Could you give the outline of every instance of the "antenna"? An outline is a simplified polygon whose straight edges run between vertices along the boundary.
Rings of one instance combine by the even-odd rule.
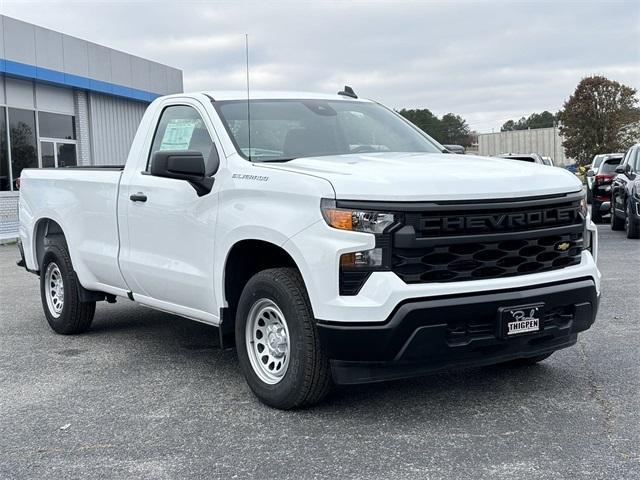
[[[249,70],[249,45],[248,34],[245,34],[245,45],[246,67],[246,82],[247,102],[248,140],[248,156],[250,161],[252,160],[251,155],[251,127],[250,104],[250,93]]]

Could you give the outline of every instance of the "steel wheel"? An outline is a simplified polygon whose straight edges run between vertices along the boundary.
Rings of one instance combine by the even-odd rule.
[[[58,318],[62,312],[64,304],[64,284],[61,272],[57,264],[53,262],[48,264],[45,274],[45,293],[47,304],[49,311],[54,318]]]
[[[290,339],[288,327],[282,311],[272,300],[264,298],[255,302],[249,311],[245,331],[245,342],[249,360],[254,371],[261,381],[270,385],[274,385],[280,382],[286,373],[290,358]]]

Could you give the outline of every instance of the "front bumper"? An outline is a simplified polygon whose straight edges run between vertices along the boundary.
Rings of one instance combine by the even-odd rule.
[[[599,300],[594,279],[585,277],[571,282],[555,283],[527,288],[409,300],[399,304],[385,322],[364,324],[318,321],[319,339],[330,357],[334,382],[341,384],[357,384],[415,376],[449,368],[487,365],[547,353],[573,345],[577,339],[577,333],[587,329],[594,323]],[[544,303],[544,317],[541,321],[541,331],[504,340],[499,330],[499,307]]]

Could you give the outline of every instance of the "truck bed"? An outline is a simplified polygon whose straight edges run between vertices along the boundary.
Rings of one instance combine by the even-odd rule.
[[[100,290],[102,285],[123,286],[124,282],[119,272],[118,263],[119,240],[117,218],[119,184],[123,166],[99,166],[97,167],[78,167],[31,169],[24,169],[21,176],[20,201],[20,216],[24,227],[36,229],[37,225],[29,225],[32,219],[51,219],[60,225],[65,234],[74,266],[86,289]],[[37,267],[38,259],[31,259],[30,268]]]

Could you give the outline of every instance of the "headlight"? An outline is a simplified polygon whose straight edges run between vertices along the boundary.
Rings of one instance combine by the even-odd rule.
[[[584,219],[583,224],[584,225],[583,232],[583,250],[591,250],[591,232],[588,228],[588,224],[587,217],[589,210],[588,205],[586,199],[586,192],[583,191],[584,195],[580,203],[580,211],[583,218]]]
[[[374,268],[381,267],[383,263],[383,248],[375,248],[370,250],[349,253],[341,255],[340,262],[341,268]]]
[[[634,183],[635,189],[635,197],[640,199],[640,181],[636,180]]]
[[[586,197],[583,197],[580,203],[580,212],[583,218],[585,219],[587,218],[588,210],[588,205],[586,199]]]
[[[592,244],[591,239],[592,241],[592,234],[590,230],[586,227],[586,223],[585,222],[585,227],[583,233],[583,250],[587,250],[591,251]]]
[[[391,229],[399,219],[396,214],[372,210],[362,210],[342,208],[338,208],[334,200],[325,199],[321,200],[321,210],[323,217],[328,225],[336,229],[368,233],[375,235],[375,247],[369,250],[343,253],[339,259],[339,295],[357,295],[369,276],[376,271],[389,271],[391,262]]]
[[[321,203],[321,209],[323,217],[329,226],[337,229],[355,231],[376,234],[381,234],[390,226],[395,222],[395,216],[391,213],[374,211],[354,210],[337,208],[334,200],[323,199]]]

